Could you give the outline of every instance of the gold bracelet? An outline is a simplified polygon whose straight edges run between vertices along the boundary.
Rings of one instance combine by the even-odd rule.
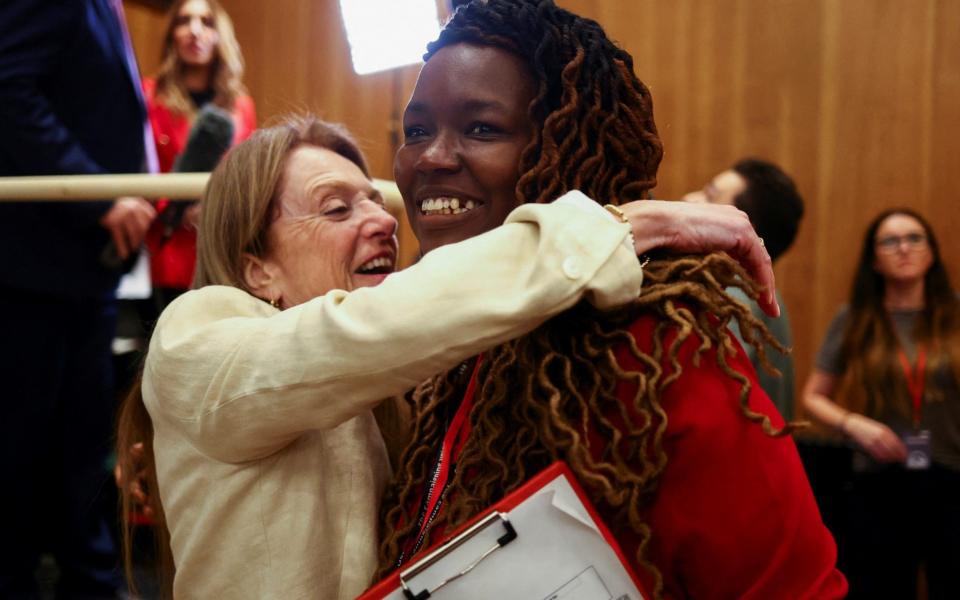
[[[624,213],[618,206],[611,204],[607,204],[603,207],[618,219],[622,223],[629,224],[629,220]]]
[[[630,221],[622,210],[618,206],[611,204],[607,204],[603,207],[622,223],[630,225]],[[651,259],[648,254],[644,254],[639,257],[641,268],[645,268]],[[634,237],[631,229],[629,240],[633,247]]]

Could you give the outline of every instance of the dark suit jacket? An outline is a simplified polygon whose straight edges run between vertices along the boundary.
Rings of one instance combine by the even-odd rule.
[[[0,4],[0,175],[88,174],[138,172],[143,169],[145,110],[135,74],[127,64],[122,31],[110,0],[3,0]],[[0,288],[42,291],[72,296],[111,297],[120,275],[101,266],[99,256],[110,238],[98,221],[111,205],[103,202],[67,203],[0,203]]]

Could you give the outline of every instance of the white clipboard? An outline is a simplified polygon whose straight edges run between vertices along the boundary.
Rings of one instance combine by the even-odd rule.
[[[624,555],[564,463],[555,463],[482,515],[464,530],[434,549],[419,555],[410,563],[360,596],[359,600],[489,600],[643,600],[639,582]]]

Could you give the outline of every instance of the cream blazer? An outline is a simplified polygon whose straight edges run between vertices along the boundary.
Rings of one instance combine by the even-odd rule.
[[[523,205],[511,213],[505,225],[478,237],[432,251],[416,265],[388,277],[380,286],[348,292],[337,290],[282,312],[239,289],[214,285],[182,295],[161,315],[150,344],[143,379],[143,397],[155,427],[154,447],[160,495],[169,523],[176,572],[174,591],[177,598],[349,599],[367,589],[376,562],[378,503],[390,473],[386,451],[371,410],[381,399],[393,396],[487,348],[525,333],[585,297],[602,308],[621,304],[638,296],[643,274],[628,242],[630,230],[577,191],[550,205]]]

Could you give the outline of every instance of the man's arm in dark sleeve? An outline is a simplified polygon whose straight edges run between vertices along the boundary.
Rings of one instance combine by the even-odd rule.
[[[6,0],[0,3],[0,133],[0,154],[6,164],[12,166],[14,172],[3,175],[99,174],[105,170],[91,158],[58,116],[41,88],[42,79],[55,69],[64,41],[76,35],[76,27],[83,22],[83,13],[86,3],[78,0]],[[73,217],[98,218],[112,206],[104,201],[65,204],[66,213]],[[89,89],[77,93],[90,93]]]

